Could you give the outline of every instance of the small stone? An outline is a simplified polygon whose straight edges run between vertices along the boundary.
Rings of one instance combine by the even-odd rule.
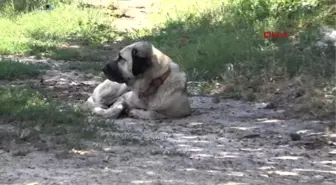
[[[329,155],[335,155],[336,153],[336,149],[335,149],[331,151],[330,150]]]
[[[29,137],[31,133],[31,130],[29,129],[25,129],[27,128],[21,130],[19,138],[21,139],[25,139]]]
[[[323,180],[325,178],[321,175],[316,175],[315,174],[314,179],[319,180]]]
[[[24,156],[28,155],[31,151],[27,149],[17,149],[19,150],[15,150],[11,152],[12,154],[12,156]]]
[[[55,157],[58,159],[67,159],[71,157],[71,154],[67,151],[61,151],[57,153],[55,153]]]
[[[334,185],[334,182],[330,182],[324,181],[320,184],[323,185]]]
[[[300,135],[295,133],[291,133],[290,136],[293,141],[297,141],[301,140],[301,136]]]
[[[106,156],[104,160],[103,158],[103,162],[105,163],[108,163],[109,161],[109,156]]]
[[[274,103],[269,103],[263,108],[266,109],[275,109],[276,107]]]
[[[216,103],[220,103],[220,98],[218,97],[213,97],[212,100],[212,102],[218,104]]]
[[[247,134],[249,135],[245,135],[241,138],[253,138],[262,137],[258,134]]]

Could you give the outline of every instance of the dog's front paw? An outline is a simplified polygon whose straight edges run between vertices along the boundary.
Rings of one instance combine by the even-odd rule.
[[[129,117],[139,119],[148,120],[152,119],[156,119],[154,112],[150,111],[148,111],[140,109],[131,109],[128,114]]]
[[[95,107],[92,112],[94,114],[101,115],[105,115],[106,111],[106,110],[100,107]]]
[[[130,111],[129,109],[128,115],[129,117],[137,119],[143,119],[145,120],[150,119],[150,116],[147,111],[139,109],[131,109]]]

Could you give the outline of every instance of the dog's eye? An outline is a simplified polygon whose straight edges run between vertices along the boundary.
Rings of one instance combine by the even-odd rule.
[[[124,59],[119,53],[118,60],[124,60]]]

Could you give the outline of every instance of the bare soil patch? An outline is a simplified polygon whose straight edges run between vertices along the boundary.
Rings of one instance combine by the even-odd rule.
[[[325,123],[317,121],[285,120],[272,118],[282,114],[273,110],[261,109],[257,105],[233,100],[222,100],[218,103],[213,103],[212,98],[195,96],[190,98],[194,111],[192,116],[180,120],[146,121],[127,118],[116,120],[110,120],[106,123],[114,129],[101,127],[99,135],[103,135],[105,139],[98,142],[86,141],[86,150],[50,150],[46,152],[27,145],[21,146],[13,146],[7,151],[0,148],[1,182],[5,184],[21,184],[25,183],[46,184],[185,184],[228,184],[232,183],[241,184],[332,184],[335,180],[336,173],[334,160],[336,153],[336,141],[334,135],[325,134]]]

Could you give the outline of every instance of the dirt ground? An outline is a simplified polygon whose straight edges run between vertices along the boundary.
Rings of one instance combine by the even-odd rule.
[[[105,139],[98,142],[89,140],[85,141],[86,149],[66,151],[62,150],[55,150],[43,151],[30,146],[28,151],[20,154],[14,151],[23,150],[12,145],[12,150],[8,151],[0,148],[0,185],[60,185],[105,184],[128,185],[132,184],[175,185],[193,184],[202,185],[260,185],[283,184],[290,185],[294,184],[303,185],[333,185],[336,181],[336,135],[325,131],[326,125],[334,125],[334,120],[328,121],[292,119],[285,116],[283,110],[266,109],[265,105],[227,99],[218,100],[211,97],[190,96],[190,101],[193,111],[191,116],[183,119],[156,121],[148,121],[125,118],[117,120],[107,120],[115,129],[100,128],[100,135],[104,135]],[[54,95],[73,103],[78,104],[84,101],[101,79],[74,71],[66,72],[59,71],[63,62],[40,60],[45,63],[50,63],[53,68],[42,79],[31,80],[45,88],[52,88]],[[129,11],[135,13],[143,14],[141,6],[133,4]],[[1,125],[0,129],[15,129],[8,125]],[[190,84],[189,91],[193,94],[197,94]],[[39,60],[26,58],[20,58],[20,60],[29,60],[35,62]],[[117,21],[128,20],[127,16]]]
[[[192,97],[190,100],[195,111],[189,118],[159,122],[155,121],[141,121],[127,118],[115,121],[111,120],[111,124],[117,124],[118,132],[103,133],[108,135],[107,139],[99,143],[87,142],[90,150],[82,151],[73,151],[69,154],[56,151],[50,152],[32,151],[24,156],[14,156],[10,153],[0,150],[0,161],[1,165],[0,176],[1,184],[116,184],[235,184],[317,184],[326,185],[335,182],[336,169],[335,162],[336,149],[331,137],[324,134],[322,124],[317,121],[285,120],[270,119],[282,113],[274,111],[262,109],[255,105],[231,100],[223,100],[219,103],[213,103],[211,98],[201,97]],[[299,133],[301,140],[294,141],[293,133]]]

